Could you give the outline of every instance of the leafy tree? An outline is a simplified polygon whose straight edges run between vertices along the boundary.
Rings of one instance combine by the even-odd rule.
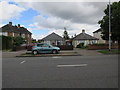
[[[63,36],[65,40],[69,39],[68,31],[67,33],[65,26],[64,28],[65,30]]]
[[[39,40],[38,39],[38,43],[41,43],[43,41]]]
[[[119,2],[115,2],[111,4],[111,30],[112,36],[111,37],[112,41],[118,41],[118,42],[120,46],[120,0]],[[103,34],[102,38],[105,40],[108,40],[109,38],[109,5],[107,5],[107,7],[104,11],[105,15],[102,20],[99,21],[98,23],[99,23],[102,30],[103,30],[102,34]]]
[[[14,42],[14,46],[19,46],[24,43],[25,39],[19,36],[15,38],[13,38]]]

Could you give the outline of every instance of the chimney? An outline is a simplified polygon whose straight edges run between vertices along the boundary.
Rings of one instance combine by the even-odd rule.
[[[82,33],[85,33],[85,30],[83,28]]]
[[[18,24],[18,28],[20,28],[20,24]]]
[[[12,22],[9,22],[9,25],[12,26]]]

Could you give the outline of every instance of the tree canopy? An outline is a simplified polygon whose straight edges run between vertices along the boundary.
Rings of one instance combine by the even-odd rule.
[[[115,2],[111,4],[111,35],[112,33],[111,39],[114,41],[118,40],[119,42],[120,40],[120,0],[119,2]],[[108,7],[104,10],[105,16],[103,16],[102,20],[99,21],[98,23],[99,23],[101,28],[103,31],[102,32],[103,36],[101,37],[105,40],[108,40],[109,38],[109,5],[106,6]]]
[[[68,31],[67,33],[65,26],[64,28],[65,30],[63,36],[65,40],[69,39]]]

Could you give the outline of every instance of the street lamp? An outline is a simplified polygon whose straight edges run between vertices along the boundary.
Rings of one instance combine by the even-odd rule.
[[[111,9],[110,0],[109,1],[109,51],[111,51],[111,18],[110,20],[111,16]]]

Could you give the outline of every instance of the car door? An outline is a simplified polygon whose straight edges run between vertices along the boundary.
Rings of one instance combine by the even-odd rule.
[[[43,51],[43,47],[42,49],[43,44],[37,44],[37,51],[40,53],[44,52]]]
[[[45,53],[51,53],[52,51],[51,47],[47,44],[43,44],[45,45],[42,45],[42,52]]]

